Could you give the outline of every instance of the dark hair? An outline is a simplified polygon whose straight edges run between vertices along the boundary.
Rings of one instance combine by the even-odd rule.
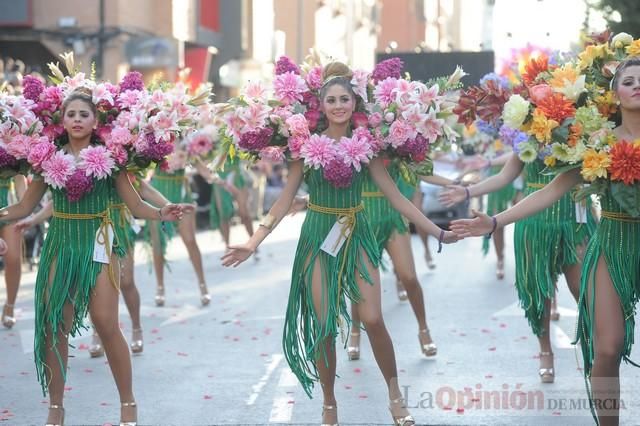
[[[613,76],[610,86],[611,90],[618,91],[619,80],[620,76],[624,70],[633,66],[640,66],[640,57],[630,57],[621,62],[617,67]]]
[[[338,85],[342,87],[351,94],[354,99],[356,99],[355,93],[351,85],[351,81],[353,74],[350,68],[345,64],[341,62],[331,62],[324,67],[323,72],[323,79],[324,83],[320,89],[320,100],[323,101],[329,88],[334,85]]]
[[[66,97],[62,103],[61,108],[64,114],[64,112],[72,101],[79,100],[83,102],[88,106],[89,106],[94,115],[97,115],[97,110],[96,106],[93,102],[92,94],[90,90],[86,88],[77,88]]]

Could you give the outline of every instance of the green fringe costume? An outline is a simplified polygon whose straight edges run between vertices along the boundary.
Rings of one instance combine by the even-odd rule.
[[[150,185],[157,190],[172,203],[192,203],[192,197],[187,176],[185,176],[185,169],[181,169],[171,173],[167,173],[160,170],[156,169],[151,179]],[[176,233],[176,228],[177,224],[172,222],[148,221],[145,231],[145,240],[151,242],[150,226],[154,226],[158,231],[161,247],[162,254],[165,256],[168,243]]]
[[[553,297],[557,279],[565,266],[576,264],[579,260],[577,254],[577,246],[586,243],[595,230],[595,222],[588,203],[587,208],[587,224],[576,223],[575,202],[571,199],[571,194],[567,193],[557,202],[543,211],[520,221],[516,222],[514,230],[514,246],[516,270],[516,286],[520,302],[526,317],[535,335],[540,336],[546,331],[540,326],[543,317],[545,300]],[[528,195],[543,187],[552,180],[553,176],[539,174],[546,167],[540,159],[525,165],[526,183],[524,195]]]
[[[407,221],[402,217],[398,211],[393,208],[388,200],[379,189],[371,177],[368,171],[364,171],[362,196],[363,202],[368,219],[375,236],[378,247],[378,255],[381,256],[383,251],[394,232],[401,234],[406,234],[409,230]],[[409,193],[412,187],[402,179],[397,168],[392,166],[388,170],[390,175],[396,182],[398,188],[402,187],[405,192]]]
[[[594,359],[594,328],[596,272],[599,258],[603,256],[615,290],[619,298],[625,325],[624,343],[621,358],[636,366],[629,358],[634,341],[635,309],[640,293],[640,218],[634,218],[625,213],[609,192],[599,198],[602,209],[602,217],[595,233],[590,240],[583,263],[577,330],[576,335],[581,347],[584,371],[588,392],[591,397],[589,382]],[[595,419],[594,406],[592,410]]]
[[[227,191],[218,185],[213,184],[212,188],[210,210],[210,225],[213,230],[219,229],[221,222],[227,222],[232,218],[235,212],[232,194]],[[221,179],[226,181],[232,174],[233,184],[236,188],[241,189],[245,188],[246,182],[240,170],[240,162],[236,159],[232,160],[228,157],[222,169],[218,174]]]
[[[118,194],[114,189],[109,207],[111,219],[114,227],[115,239],[114,244],[121,248],[125,256],[135,245],[136,233],[132,227],[132,224],[135,219]]]
[[[0,208],[8,207],[9,203],[9,194],[11,189],[12,177],[7,179],[0,179]],[[0,222],[0,228],[4,227],[8,222]]]
[[[495,192],[488,194],[486,214],[490,216],[493,216],[507,209],[519,191],[512,185],[508,185],[503,188]],[[484,238],[482,249],[484,255],[488,254],[490,246],[490,239]],[[502,166],[491,167],[489,176],[493,176],[501,172]]]
[[[365,172],[354,173],[352,184],[349,188],[337,188],[323,178],[322,170],[311,170],[304,175],[309,191],[309,207],[302,227],[293,265],[292,280],[284,326],[283,345],[285,358],[307,394],[311,397],[311,390],[318,377],[316,362],[327,362],[323,343],[326,338],[335,338],[340,330],[348,329],[350,320],[345,299],[357,302],[361,296],[355,277],[360,276],[369,283],[373,283],[365,262],[365,255],[376,268],[379,264],[379,254],[377,244],[362,205],[362,190]],[[339,216],[346,216],[353,225],[352,232],[335,257],[321,250],[321,246]],[[312,278],[316,261],[321,269],[323,295],[320,308],[325,317],[322,321],[314,308],[312,293]]]
[[[46,370],[53,368],[62,368],[62,362],[58,350],[54,349],[60,362],[58,366],[47,365],[45,359],[47,334],[53,330],[58,331],[63,325],[63,308],[67,302],[74,305],[74,314],[72,323],[66,325],[72,337],[76,336],[84,328],[83,321],[87,313],[91,294],[99,274],[104,269],[112,266],[93,261],[94,247],[97,231],[110,223],[109,207],[112,192],[115,191],[113,177],[94,181],[94,188],[77,202],[68,201],[64,190],[51,188],[54,213],[42,249],[41,260],[36,279],[35,292],[35,323],[34,354],[37,376],[45,395],[47,391]],[[125,254],[121,247],[114,246],[112,252],[121,257]],[[51,337],[54,348],[57,343],[57,331]],[[110,270],[110,277],[117,286],[113,272]]]

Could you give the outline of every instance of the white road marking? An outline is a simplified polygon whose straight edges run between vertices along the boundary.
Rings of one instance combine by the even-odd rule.
[[[279,381],[270,414],[269,423],[287,423],[291,420],[295,403],[295,396],[293,390],[297,385],[298,383],[296,376],[292,373],[290,369],[285,367],[281,372]]]
[[[273,354],[270,361],[267,365],[265,373],[259,381],[254,385],[252,387],[253,392],[252,393],[247,400],[247,405],[253,405],[259,396],[269,379],[273,372],[277,367],[282,360],[284,358],[282,354]]]

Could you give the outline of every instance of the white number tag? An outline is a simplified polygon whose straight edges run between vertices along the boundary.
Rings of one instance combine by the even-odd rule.
[[[338,219],[329,232],[321,246],[321,250],[334,257],[336,257],[341,248],[353,230],[349,225],[349,219],[346,215]]]
[[[110,253],[107,253],[107,247],[106,243],[108,242],[109,251],[113,251],[114,231],[112,225],[108,224],[106,227],[107,235],[107,241],[105,241],[105,236],[103,233],[103,228],[102,226],[97,230],[94,245],[93,261],[106,264],[110,264]]]

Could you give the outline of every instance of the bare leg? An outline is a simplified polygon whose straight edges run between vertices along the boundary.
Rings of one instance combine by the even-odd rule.
[[[356,304],[352,303],[351,306],[351,319],[352,321],[350,334],[349,339],[349,344],[347,348],[349,360],[358,360],[360,357],[360,320]]]
[[[95,287],[91,297],[89,308],[93,324],[103,343],[105,351],[119,394],[121,403],[135,402],[132,386],[132,371],[131,360],[127,343],[119,327],[118,314],[118,291],[110,280],[106,265],[97,278]],[[136,406],[121,406],[121,422],[137,420]],[[117,268],[117,261],[112,256],[112,265]]]
[[[64,413],[63,409],[53,407],[63,407],[65,380],[64,372],[66,372],[68,363],[68,334],[73,320],[74,310],[72,303],[67,303],[63,308],[63,316],[64,324],[61,329],[54,331],[49,328],[47,331],[45,362],[49,368],[46,369],[50,407],[47,420],[47,424],[62,424]],[[61,359],[59,359],[54,349],[52,336],[55,332],[57,336],[57,343],[56,348]]]
[[[134,271],[134,248],[131,248],[124,259],[121,262],[121,273],[120,288],[131,319],[133,329],[141,329],[140,312],[140,296],[137,287],[135,286]]]
[[[196,274],[201,295],[201,301],[203,305],[207,305],[210,301],[210,297],[208,291],[203,269],[202,256],[196,240],[195,233],[196,229],[195,224],[195,215],[186,215],[178,225],[178,231],[188,252],[190,260],[192,264]]]
[[[247,188],[243,188],[237,196],[236,200],[238,207],[238,214],[249,236],[252,236],[254,232],[253,223],[249,210],[248,206],[249,196],[249,192]]]
[[[420,229],[416,227],[416,231],[422,242],[424,247],[425,253],[425,260],[429,269],[435,269],[436,266],[434,262],[430,251],[428,242],[429,234]],[[420,189],[416,190],[412,199],[412,203],[420,210],[422,211],[422,206],[424,195]]]
[[[149,221],[150,232],[153,255],[153,259],[154,273],[155,271],[157,285],[155,301],[157,306],[163,306],[165,301],[164,274],[164,268],[165,260],[161,245],[159,224],[155,221]]]
[[[595,290],[593,286],[593,279],[590,280],[587,296],[589,307],[593,302],[593,295],[595,291],[595,316],[592,320],[595,328],[594,339],[594,350],[595,356],[591,376],[591,385],[598,418],[601,426],[611,426],[619,424],[619,407],[620,389],[619,374],[621,355],[623,350],[625,331],[625,325],[619,297],[615,289],[607,268],[604,258],[600,256],[595,273]]]
[[[7,244],[8,250],[4,257],[4,263],[5,267],[4,271],[6,290],[6,301],[2,313],[3,323],[5,327],[10,328],[15,324],[14,308],[16,301],[20,283],[22,262],[22,236],[21,232],[17,231],[13,225],[6,225],[0,229],[0,234]]]
[[[497,257],[496,276],[499,280],[504,278],[504,249],[505,245],[504,236],[504,228],[502,227],[495,230],[493,236],[493,241],[496,252]]]

